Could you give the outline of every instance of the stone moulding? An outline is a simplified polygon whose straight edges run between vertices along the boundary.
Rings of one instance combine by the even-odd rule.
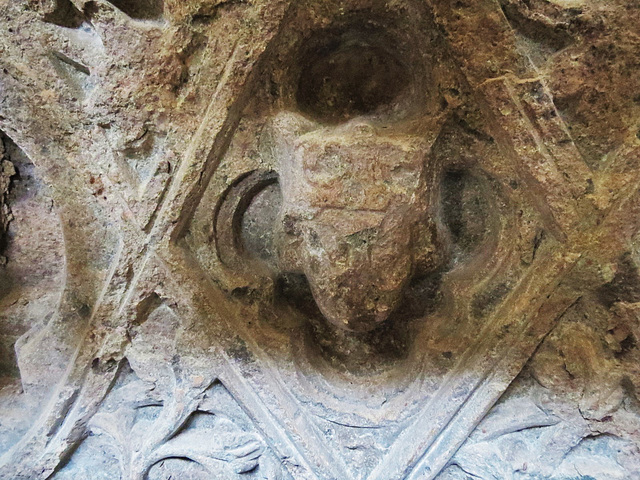
[[[56,311],[15,341],[17,373],[8,375],[1,405],[22,421],[19,435],[9,426],[0,429],[0,478],[16,479],[117,478],[125,479],[212,478],[394,480],[489,478],[519,474],[557,480],[593,461],[602,465],[595,478],[631,478],[640,473],[639,398],[636,235],[640,202],[638,102],[617,109],[629,134],[610,147],[595,167],[591,127],[578,121],[585,107],[553,79],[600,47],[601,36],[629,27],[620,17],[625,1],[612,2],[608,14],[585,0],[563,2],[378,0],[273,2],[27,0],[0,4],[4,72],[0,78],[0,128],[22,151],[50,189],[63,234],[65,284]],[[508,439],[511,457],[502,458],[486,445],[484,462],[474,457],[479,434],[497,416],[503,424],[492,439]],[[517,450],[524,445],[550,449],[548,465]],[[513,401],[522,402],[524,420],[499,416]],[[623,44],[618,59],[640,51],[633,39]],[[21,251],[9,224],[7,253]],[[595,85],[599,80],[594,65],[603,55],[587,59]],[[528,429],[562,432],[548,436],[530,437]],[[0,208],[14,199],[0,187]],[[585,440],[601,441],[589,451]]]

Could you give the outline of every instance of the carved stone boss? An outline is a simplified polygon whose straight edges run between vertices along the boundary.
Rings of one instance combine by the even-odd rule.
[[[588,195],[594,183],[533,64],[518,51],[511,27],[493,1],[459,2],[432,0],[428,3],[405,1],[393,12],[379,2],[357,1],[346,11],[335,1],[313,12],[305,5],[278,3],[268,20],[257,7],[246,14],[262,19],[264,35],[237,39],[210,102],[176,165],[164,168],[161,184],[147,183],[156,196],[112,200],[130,212],[105,285],[87,321],[66,341],[74,352],[49,407],[37,425],[6,455],[2,475],[17,466],[28,477],[31,468],[20,452],[38,451],[38,471],[52,474],[61,459],[91,431],[125,438],[107,400],[123,397],[125,363],[143,380],[157,384],[156,393],[140,390],[131,408],[159,408],[154,429],[134,448],[121,444],[122,478],[144,478],[161,459],[185,456],[215,471],[211,458],[232,463],[238,476],[257,469],[296,479],[432,479],[437,475],[514,378],[562,312],[574,303],[595,267],[584,260],[607,244],[607,258],[615,258],[636,230],[623,227],[620,211],[639,208],[636,178],[605,209],[593,204]],[[211,453],[186,448],[178,439],[187,420],[216,412],[212,398],[241,405],[235,418],[244,430],[222,423],[223,439]],[[180,333],[155,357],[145,349],[145,326],[168,321]],[[458,189],[478,198],[479,212],[466,212],[466,234],[456,230],[448,200]],[[458,121],[463,110],[478,121],[463,135]],[[487,290],[494,293],[485,306],[478,300]],[[584,243],[587,228],[592,242]]]

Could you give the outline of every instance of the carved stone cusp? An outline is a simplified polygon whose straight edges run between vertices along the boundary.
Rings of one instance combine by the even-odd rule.
[[[279,168],[283,202],[280,219],[283,231],[282,266],[306,275],[317,304],[326,319],[335,325],[349,330],[364,331],[371,330],[388,318],[402,297],[402,291],[414,272],[416,239],[425,234],[428,214],[428,186],[425,180],[425,160],[428,147],[420,137],[405,135],[389,136],[362,118],[356,118],[338,126],[316,126],[301,134],[295,126],[304,123],[296,114],[283,113],[273,126],[281,128],[273,137],[284,137],[278,143],[289,147],[280,149]],[[297,251],[293,253],[285,251],[292,248]]]

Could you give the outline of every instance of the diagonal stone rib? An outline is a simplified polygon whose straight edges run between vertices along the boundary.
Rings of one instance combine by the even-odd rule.
[[[185,285],[190,285],[183,293],[198,311],[197,318],[206,319],[215,311],[219,318],[215,323],[214,343],[223,351],[231,351],[239,337],[244,342],[256,360],[251,362],[234,361],[225,353],[220,354],[224,357],[219,377],[233,395],[246,409],[259,430],[263,433],[274,451],[278,453],[295,479],[342,480],[353,480],[342,458],[337,458],[328,451],[317,428],[302,410],[290,392],[286,391],[279,377],[278,368],[262,353],[260,348],[239,323],[229,323],[233,319],[242,316],[242,312],[230,310],[235,308],[221,297],[221,293],[202,272],[186,250],[176,246],[163,254],[168,270],[168,276],[178,289]],[[270,406],[266,406],[257,390],[264,391],[269,398]],[[279,413],[275,416],[272,409]]]
[[[90,367],[92,360],[101,357],[101,352],[124,339],[124,330],[115,328],[132,315],[136,305],[131,305],[138,282],[148,274],[145,265],[155,256],[157,244],[175,223],[172,212],[187,210],[193,198],[185,193],[193,193],[201,179],[200,174],[206,165],[211,172],[215,169],[219,156],[223,155],[226,147],[223,140],[217,150],[205,145],[205,156],[202,149],[193,148],[186,153],[183,167],[178,174],[148,234],[142,233],[132,219],[131,226],[132,237],[122,243],[88,322],[72,337],[77,340],[70,364],[52,400],[35,426],[0,462],[0,477],[12,478],[16,468],[24,473],[24,478],[34,478],[42,472],[52,472],[62,457],[68,453],[84,435],[86,422],[97,409],[117,374],[117,369],[93,372]],[[225,74],[218,87],[219,94],[212,98],[206,115],[193,144],[202,147],[207,134],[213,139],[230,138],[235,128],[240,105],[234,100],[248,95],[246,81],[269,40],[273,35],[285,9],[282,4],[267,15],[264,10],[269,7],[260,3],[252,14],[265,16],[268,20],[261,25],[270,35],[256,35],[245,40],[246,55],[230,55]],[[115,360],[123,355],[124,345],[107,353]],[[22,72],[34,84],[40,76],[29,70]],[[24,464],[18,465],[10,460],[19,456],[25,460]],[[68,119],[69,115],[56,115],[59,120]],[[39,456],[22,454],[25,452],[39,452]],[[50,120],[48,124],[57,125],[58,121]],[[64,134],[51,136],[65,138]],[[129,272],[134,272],[133,278],[129,278]],[[92,332],[96,336],[89,341]],[[32,118],[42,118],[36,114]],[[60,128],[68,129],[66,124]]]
[[[418,420],[402,433],[385,458],[370,475],[370,480],[434,478],[512,381],[564,311],[579,297],[579,293],[560,286],[582,256],[580,243],[574,235],[582,206],[579,201],[586,192],[590,175],[553,103],[551,96],[529,60],[518,55],[512,30],[495,0],[454,3],[448,0],[432,0],[431,4],[437,21],[443,29],[450,46],[470,84],[478,89],[480,105],[491,124],[490,129],[504,155],[513,162],[522,174],[532,200],[540,212],[549,230],[559,239],[568,243],[550,260],[539,260],[492,317],[476,344],[466,353],[438,393],[418,416]],[[525,346],[514,350],[511,345]]]
[[[471,86],[477,89],[479,103],[489,123],[489,130],[503,154],[520,171],[533,203],[541,213],[548,229],[559,239],[563,239],[578,217],[580,208],[577,204],[589,185],[590,173],[568,132],[567,128],[557,111],[550,93],[532,62],[526,57],[518,53],[514,33],[496,0],[454,2],[450,0],[430,0],[436,21],[444,31],[451,50]]]
[[[580,217],[578,202],[587,189],[589,172],[568,135],[545,88],[538,79],[520,81],[507,77],[488,80],[479,86],[490,122],[490,130],[505,157],[515,165],[529,191],[530,197],[542,215],[547,227],[558,239],[564,239]]]
[[[557,287],[578,260],[579,255],[566,251],[552,257],[540,258],[492,317],[478,336],[478,340],[465,353],[456,366],[447,376],[439,391],[416,416],[416,421],[400,435],[381,464],[374,471],[368,480],[404,480],[412,471],[421,478],[433,478],[447,462],[522,368],[535,348],[560,315],[576,299],[571,296],[564,296],[556,302],[549,301]],[[542,328],[538,334],[532,335],[527,331],[533,326],[540,328],[539,318],[542,314],[547,328]],[[513,344],[523,348],[515,352],[510,352]],[[420,462],[420,468],[414,472],[414,466]],[[514,358],[504,361],[511,354]],[[492,381],[499,375],[499,382]]]
[[[582,291],[596,285],[585,284],[585,278],[581,276],[581,287],[579,291],[572,286],[571,276],[583,274],[582,259],[599,259],[601,263],[615,261],[623,252],[640,227],[627,221],[631,212],[640,212],[640,178],[636,178],[625,190],[609,211],[595,235],[589,236],[590,224],[574,231],[560,250],[552,256],[540,258],[491,318],[478,337],[478,341],[466,352],[436,395],[417,416],[417,421],[404,431],[390,450],[385,459],[373,472],[369,480],[419,480],[434,479],[522,369],[539,344],[551,330],[562,315],[581,295]],[[595,284],[599,279],[594,275],[587,278]]]

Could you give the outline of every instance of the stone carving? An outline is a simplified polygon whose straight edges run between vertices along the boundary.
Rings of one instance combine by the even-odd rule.
[[[379,480],[491,478],[634,478],[640,474],[638,332],[638,174],[640,105],[632,92],[638,89],[638,10],[631,0],[512,1],[382,0],[223,1],[23,0],[1,3],[0,127],[6,136],[4,157],[18,169],[9,190],[0,183],[0,207],[13,210],[0,280],[3,387],[0,396],[0,478],[113,479],[223,478]]]
[[[357,331],[371,330],[387,319],[400,303],[403,289],[419,265],[425,276],[436,250],[430,238],[427,201],[430,197],[425,164],[427,149],[421,137],[386,137],[366,122],[323,128],[313,125],[296,126],[296,119],[284,117],[278,120],[287,135],[286,124],[291,123],[295,132],[306,131],[299,138],[275,138],[277,144],[291,144],[291,151],[279,151],[281,172],[282,208],[278,219],[291,239],[284,240],[286,252],[290,265],[283,265],[288,270],[303,274],[308,280],[316,302],[327,320],[339,327]]]
[[[221,384],[196,388],[177,379],[175,389],[167,391],[169,395],[164,401],[152,387],[131,374],[124,374],[105,401],[103,410],[94,415],[89,425],[89,438],[82,443],[79,457],[64,466],[52,477],[57,479],[74,478],[79,474],[97,478],[165,478],[190,472],[191,478],[249,478],[272,479],[283,478],[275,461],[270,455],[264,455],[264,445],[258,435],[242,430],[251,427],[251,422],[239,408]],[[112,452],[117,460],[117,468],[101,456],[89,456],[90,452],[99,448]],[[194,468],[186,464],[186,459],[204,468]],[[180,462],[170,461],[181,458]]]
[[[205,413],[196,413],[196,404],[199,412],[215,411],[215,405],[204,402],[204,398],[190,399],[184,403],[180,402],[181,398],[180,391],[174,390],[171,397],[161,404],[157,399],[148,398],[143,386],[134,380],[125,386],[126,392],[114,391],[114,401],[121,404],[116,412],[99,412],[92,419],[89,426],[91,433],[106,436],[118,452],[118,456],[121,462],[121,474],[123,478],[145,478],[152,467],[164,459],[175,458],[187,458],[204,466],[212,474],[216,474],[221,467],[220,462],[230,463],[232,472],[240,474],[256,469],[263,448],[253,436],[244,434],[228,421],[216,422],[210,427],[187,428],[183,431],[177,431],[186,424],[196,424],[205,425],[212,422]],[[119,397],[132,395],[135,403],[127,409],[126,401]],[[154,415],[145,410],[162,410]],[[146,420],[136,421],[136,414]],[[171,428],[167,429],[167,422]]]

